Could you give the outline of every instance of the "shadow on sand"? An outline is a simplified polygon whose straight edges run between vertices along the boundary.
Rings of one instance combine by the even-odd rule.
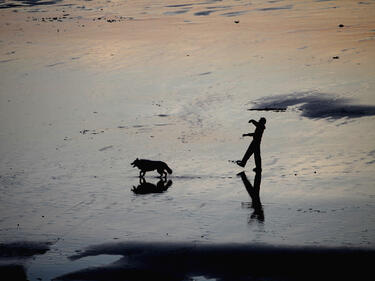
[[[368,274],[372,274],[372,263],[375,257],[375,251],[362,249],[303,247],[284,247],[241,244],[211,244],[156,242],[128,242],[124,243],[114,243],[91,246],[81,253],[70,257],[71,261],[91,256],[104,255],[122,255],[123,257],[111,264],[105,266],[85,269],[64,275],[54,280],[191,280],[197,277],[214,278],[218,280],[350,280],[359,280]]]
[[[8,280],[27,281],[26,269],[26,265],[29,260],[34,258],[34,256],[38,255],[42,255],[50,250],[51,243],[46,242],[18,241],[20,242],[6,243],[0,243],[0,274],[4,280]]]

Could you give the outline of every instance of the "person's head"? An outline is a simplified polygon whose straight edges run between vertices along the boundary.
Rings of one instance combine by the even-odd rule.
[[[259,124],[260,123],[264,125],[266,124],[266,119],[263,117],[262,116],[259,120]]]

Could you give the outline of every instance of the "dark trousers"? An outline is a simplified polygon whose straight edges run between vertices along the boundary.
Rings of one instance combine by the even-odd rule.
[[[253,141],[252,141],[247,150],[242,160],[241,160],[244,166],[245,166],[249,158],[254,154],[254,156],[256,168],[260,168],[260,170],[262,166],[261,163],[261,158],[260,147],[260,143]]]

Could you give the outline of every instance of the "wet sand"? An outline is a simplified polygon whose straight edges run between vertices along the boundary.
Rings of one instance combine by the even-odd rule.
[[[106,252],[89,259],[69,260],[78,251],[108,242],[165,243],[220,245],[236,243],[266,247],[318,247],[322,249],[348,249],[350,258],[353,249],[372,250],[375,243],[374,190],[375,150],[374,99],[375,79],[375,1],[183,1],[72,1],[9,1],[0,4],[0,192],[0,243],[46,241],[52,244],[47,252],[21,264],[29,280],[51,279],[92,267],[111,265],[121,258]],[[259,198],[262,214],[238,174],[244,170],[250,183],[254,181],[253,158],[243,170],[232,162],[242,157],[251,139],[240,136],[255,129],[247,120],[267,118],[262,144],[263,170]],[[130,165],[137,157],[165,161],[173,170],[166,183],[160,182],[155,171],[146,174],[147,187],[139,182],[138,170]]]

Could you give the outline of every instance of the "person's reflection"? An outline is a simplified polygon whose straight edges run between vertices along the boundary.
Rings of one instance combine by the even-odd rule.
[[[168,182],[165,178],[161,178],[156,185],[151,183],[146,182],[145,178],[143,177],[139,178],[140,183],[137,187],[133,186],[132,191],[136,194],[141,194],[160,193],[165,192],[172,184],[172,180],[168,180]]]
[[[259,222],[264,222],[264,214],[262,205],[260,199],[259,192],[260,194],[261,175],[261,171],[258,170],[255,175],[254,182],[254,186],[251,184],[246,175],[244,171],[238,174],[241,178],[249,195],[250,195],[252,201],[250,205],[248,205],[248,208],[250,208],[254,209],[253,213],[250,216],[249,224],[251,221],[255,219]],[[247,206],[244,203],[243,206]]]

